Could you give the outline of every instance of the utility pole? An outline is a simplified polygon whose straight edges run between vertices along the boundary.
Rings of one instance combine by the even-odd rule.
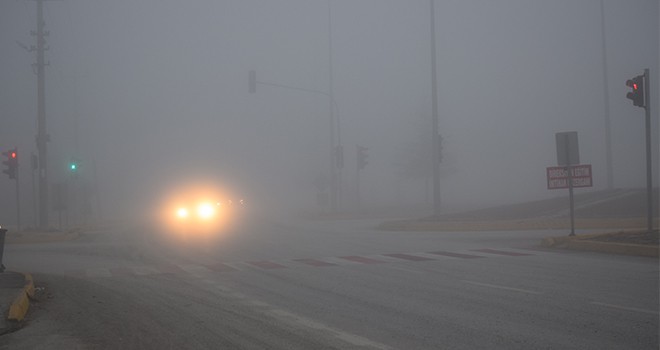
[[[647,228],[650,233],[653,229],[653,211],[652,172],[652,161],[651,132],[650,91],[651,87],[650,78],[650,71],[647,67],[644,71],[644,86],[645,130],[646,157],[647,183]]]
[[[650,233],[653,229],[653,211],[652,207],[653,203],[652,194],[652,161],[651,132],[650,91],[651,87],[650,78],[650,72],[648,68],[645,68],[643,75],[639,75],[627,80],[625,84],[633,90],[626,94],[626,98],[632,100],[634,106],[644,108],[645,112],[646,165],[647,189],[647,228]]]
[[[331,183],[330,190],[330,199],[331,211],[334,215],[338,211],[340,196],[339,194],[341,185],[339,180],[342,176],[338,172],[339,168],[336,161],[335,128],[337,124],[335,122],[334,104],[333,79],[333,72],[332,55],[333,51],[332,40],[332,14],[331,1],[328,0],[328,63],[329,85],[328,92],[329,96],[330,122],[330,169],[331,175],[330,179]]]
[[[37,156],[33,153],[31,153],[31,175],[32,195],[33,217],[33,224],[35,228],[38,227],[38,217],[36,188],[35,179],[35,172],[38,168],[38,160]]]
[[[604,4],[604,0],[600,0],[601,20],[602,55],[603,75],[604,108],[605,128],[605,140],[607,184],[607,189],[613,189],[613,174],[612,155],[611,132],[610,110],[609,101],[608,73],[607,68],[607,57],[606,42],[605,23]]]
[[[35,0],[37,3],[37,31],[30,34],[36,36],[37,44],[36,50],[37,54],[36,70],[37,74],[37,97],[38,101],[37,126],[37,132],[36,139],[38,155],[38,164],[39,170],[38,174],[39,192],[39,226],[42,228],[48,228],[48,175],[47,166],[48,162],[47,149],[47,143],[51,140],[46,130],[45,105],[45,67],[46,65],[44,55],[48,49],[45,38],[49,35],[49,31],[44,31],[45,22],[43,18],[43,2],[46,0]]]
[[[435,26],[435,11],[434,0],[430,0],[430,9],[431,19],[430,23],[431,37],[431,71],[432,93],[432,133],[432,148],[433,180],[433,212],[436,217],[440,215],[440,200],[441,202],[440,193],[439,166],[440,154],[439,124],[437,98],[437,71]]]

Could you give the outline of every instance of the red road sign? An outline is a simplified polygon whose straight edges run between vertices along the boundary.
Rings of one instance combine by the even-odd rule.
[[[575,165],[571,167],[571,173],[573,186],[574,188],[581,187],[592,187],[593,185],[591,164],[584,164],[580,165]],[[566,167],[549,167],[546,169],[547,177],[547,189],[561,189],[568,188],[568,173]]]

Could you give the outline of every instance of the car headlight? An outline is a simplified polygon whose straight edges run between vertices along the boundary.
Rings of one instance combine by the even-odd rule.
[[[214,216],[215,212],[214,206],[209,203],[201,203],[197,208],[197,214],[200,218],[204,219],[208,219]]]
[[[182,219],[187,218],[189,215],[189,213],[187,209],[183,207],[182,207],[178,209],[176,213],[177,217],[181,218]]]

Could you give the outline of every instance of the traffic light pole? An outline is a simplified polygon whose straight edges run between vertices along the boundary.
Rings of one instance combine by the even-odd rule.
[[[433,177],[433,210],[434,216],[439,216],[441,212],[440,178],[439,169],[440,150],[439,125],[437,94],[437,71],[436,48],[435,25],[435,0],[430,0],[430,9],[431,19],[430,23],[431,37],[431,75],[432,89],[431,93],[432,103],[432,145],[433,149],[432,151]]]
[[[45,64],[44,52],[49,49],[45,45],[45,38],[49,33],[44,31],[43,6],[43,0],[37,0],[37,32],[35,33],[37,41],[37,64],[36,62],[38,86],[37,89],[38,107],[36,144],[37,143],[39,174],[38,172],[39,192],[39,226],[42,228],[48,228],[48,202],[47,145],[49,137],[46,131],[45,104]]]
[[[19,182],[19,175],[20,171],[19,170],[17,166],[15,179],[16,187],[16,198],[17,218],[17,230],[20,231],[21,229],[21,221],[20,202],[20,196],[19,187],[20,189]]]
[[[650,86],[651,88],[649,70],[647,67],[644,71],[644,85],[645,119],[646,145],[647,190],[647,228],[650,233],[653,229],[653,212],[652,176],[651,133],[650,92]]]

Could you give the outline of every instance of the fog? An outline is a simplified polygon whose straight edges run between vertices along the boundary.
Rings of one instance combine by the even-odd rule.
[[[428,207],[429,191],[421,165],[409,160],[426,150],[431,138],[431,89],[430,19],[429,0],[329,0],[141,1],[62,0],[44,2],[47,36],[46,101],[50,183],[69,181],[71,192],[86,186],[93,195],[91,216],[111,219],[149,211],[170,189],[203,180],[212,181],[257,207],[313,212],[328,211],[317,204],[318,180],[328,176],[330,153],[330,103],[327,94],[333,93],[344,155],[339,203],[340,211],[356,211],[356,145],[368,147],[368,164],[360,173],[361,209]],[[443,141],[441,189],[443,212],[567,195],[546,189],[545,167],[556,165],[555,132],[578,131],[581,162],[593,165],[594,187],[580,192],[606,189],[605,112],[600,0],[437,1],[436,14],[439,126]],[[627,100],[625,80],[651,69],[654,187],[658,178],[658,124],[659,12],[657,0],[604,0],[608,91],[612,141],[614,188],[645,187],[644,112]],[[0,3],[0,148],[4,151],[17,145],[19,153],[23,225],[29,225],[33,218],[29,154],[36,151],[37,79],[31,67],[36,55],[17,44],[36,45],[30,31],[36,31],[36,2],[5,0]],[[0,223],[15,223],[14,182],[0,174]],[[66,165],[73,156],[81,161],[80,173],[73,182]],[[258,81],[302,90],[257,83],[255,94],[248,91],[248,72],[254,69]]]

